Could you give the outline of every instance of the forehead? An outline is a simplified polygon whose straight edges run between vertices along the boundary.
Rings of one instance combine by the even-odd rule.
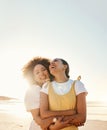
[[[47,68],[41,64],[37,64],[36,66],[35,64],[34,70],[37,71],[40,69],[42,69]]]
[[[51,61],[54,62],[61,61],[61,59],[60,58],[56,58]]]

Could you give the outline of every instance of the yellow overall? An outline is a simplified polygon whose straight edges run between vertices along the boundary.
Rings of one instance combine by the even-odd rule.
[[[63,95],[58,95],[54,90],[51,83],[47,85],[50,85],[47,87],[49,87],[48,91],[49,89],[48,95],[49,93],[49,104],[50,110],[54,110],[52,111],[56,110],[60,110],[75,109],[76,107],[76,97],[74,87],[75,82],[74,84],[73,82],[73,85],[68,93]],[[71,127],[67,127],[60,130],[77,130],[79,129],[75,126],[69,126]]]

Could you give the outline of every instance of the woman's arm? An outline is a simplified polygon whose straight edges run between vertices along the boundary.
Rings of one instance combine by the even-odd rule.
[[[39,125],[40,125],[43,130],[48,128],[51,123],[53,123],[53,117],[52,117],[45,119],[41,119],[40,114],[40,109],[39,108],[37,109],[33,109],[30,111],[32,115],[34,121]]]
[[[67,110],[54,111],[50,111],[49,108],[48,95],[42,92],[40,94],[40,114],[42,119],[54,116],[54,117],[56,116],[60,116],[64,115],[62,116],[67,115],[72,115],[76,114],[76,111],[71,109]]]
[[[76,107],[77,111],[77,114],[70,116],[65,117],[64,120],[70,120],[70,123],[75,125],[78,126],[80,124],[84,125],[82,124],[85,123],[86,119],[86,93],[84,93],[86,92],[82,93],[78,95],[77,96],[77,109]]]
[[[49,130],[59,130],[66,127],[70,126],[72,124],[68,124],[69,121],[67,120],[68,121],[63,121],[63,118],[65,117],[58,117],[57,121],[53,124],[49,126]]]

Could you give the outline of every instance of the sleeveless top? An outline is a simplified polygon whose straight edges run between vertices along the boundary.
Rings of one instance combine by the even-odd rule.
[[[49,89],[48,88],[49,93],[48,91],[49,95],[48,94],[49,98],[49,109],[54,111],[55,110],[63,110],[72,109],[76,109],[76,96],[74,88],[75,82],[74,80],[74,83],[71,85],[73,85],[68,93],[67,93],[63,95],[58,95],[54,90],[50,81],[49,85],[48,83],[49,87],[48,85]],[[60,130],[78,130],[78,127],[74,126],[69,126],[71,127],[67,127]]]

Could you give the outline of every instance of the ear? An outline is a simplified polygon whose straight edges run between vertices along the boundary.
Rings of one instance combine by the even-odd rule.
[[[64,70],[68,69],[67,68],[67,65],[64,65]]]

